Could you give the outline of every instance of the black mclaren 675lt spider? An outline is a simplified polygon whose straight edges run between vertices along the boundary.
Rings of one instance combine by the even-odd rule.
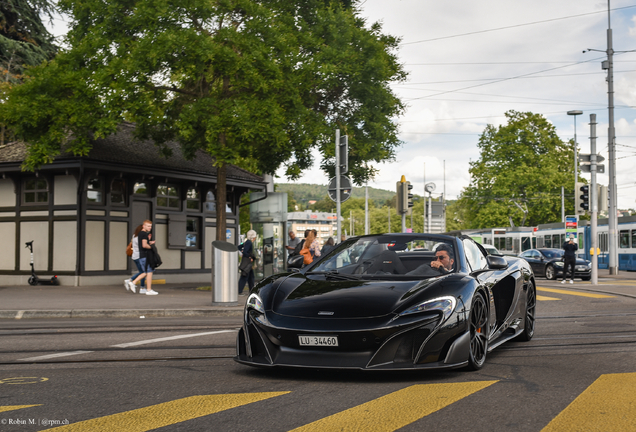
[[[253,366],[262,366],[380,370],[399,369],[468,368],[474,370],[483,367],[488,352],[506,341],[513,339],[527,341],[532,338],[535,326],[536,291],[533,273],[527,262],[520,258],[489,255],[482,246],[466,236],[422,234],[385,234],[358,237],[347,240],[305,267],[267,277],[251,290],[246,304],[243,325],[238,334],[236,362]]]

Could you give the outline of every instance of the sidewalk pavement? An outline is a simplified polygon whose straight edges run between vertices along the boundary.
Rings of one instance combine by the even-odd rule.
[[[218,317],[241,316],[247,299],[247,295],[238,296],[238,301],[233,304],[212,304],[212,291],[199,291],[196,284],[169,284],[152,286],[161,294],[154,296],[136,294],[126,291],[123,284],[115,286],[85,286],[81,287],[59,286],[0,286],[0,319],[53,318],[120,318],[201,316]],[[538,286],[553,286],[557,283],[565,289],[569,289],[599,292],[628,297],[636,298],[636,272],[621,272],[617,275],[610,276],[608,270],[599,270],[599,284],[595,286],[577,279],[573,285],[537,278]]]

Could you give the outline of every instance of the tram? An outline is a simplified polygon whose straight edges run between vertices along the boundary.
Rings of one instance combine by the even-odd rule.
[[[538,248],[561,248],[566,239],[566,231],[564,222],[542,224],[535,227],[507,227],[482,229],[463,231],[478,242],[492,245],[505,255],[516,255],[529,249]],[[618,264],[619,270],[628,271],[636,271],[636,216],[618,217]],[[599,268],[606,270],[609,266],[608,218],[597,219],[597,233],[598,239],[597,246],[600,250],[598,261]],[[591,227],[589,221],[579,221],[577,229],[578,257],[587,260],[591,260]]]

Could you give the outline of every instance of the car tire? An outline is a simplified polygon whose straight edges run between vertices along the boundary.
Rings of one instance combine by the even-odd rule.
[[[470,345],[468,363],[467,369],[474,371],[481,369],[485,363],[488,347],[489,321],[489,314],[486,301],[482,294],[476,293],[471,304],[469,325],[470,339]]]
[[[549,264],[546,268],[545,271],[545,275],[546,279],[551,280],[555,280],[556,278],[556,270],[555,270],[553,265]]]
[[[584,281],[590,281],[591,279],[591,277],[585,277],[581,279]]]
[[[536,290],[533,283],[529,283],[527,290],[526,312],[524,322],[524,330],[516,339],[520,341],[530,341],[533,336],[535,331],[536,313]]]

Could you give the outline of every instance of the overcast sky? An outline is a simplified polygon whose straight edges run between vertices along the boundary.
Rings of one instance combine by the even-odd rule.
[[[592,0],[532,0],[429,1],[417,0],[361,0],[360,13],[370,22],[382,21],[384,32],[402,38],[398,56],[410,75],[406,83],[393,85],[394,90],[407,105],[406,114],[397,120],[404,145],[398,149],[396,161],[377,166],[379,174],[369,186],[392,190],[402,174],[413,184],[415,193],[423,195],[424,179],[437,185],[436,193],[445,191],[448,199],[455,199],[469,183],[469,161],[479,159],[478,139],[487,124],[500,125],[505,123],[504,113],[509,110],[539,112],[554,124],[560,137],[565,141],[574,137],[574,117],[566,115],[571,109],[584,111],[576,120],[577,140],[582,153],[590,153],[589,114],[597,114],[597,151],[607,159],[608,103],[606,73],[600,68],[607,48],[608,2]],[[619,209],[636,208],[636,70],[636,53],[618,53],[636,49],[636,0],[612,0],[611,24],[613,31],[615,99],[616,157]],[[327,184],[328,179],[319,169],[319,159],[313,167],[298,182]],[[64,22],[58,20],[53,31],[57,34],[64,33]],[[599,183],[608,184],[607,174],[596,176]],[[603,51],[582,53],[589,48]],[[287,182],[283,176],[277,182]]]
[[[403,38],[398,55],[409,74],[408,82],[392,87],[408,106],[405,116],[398,119],[404,146],[398,150],[396,162],[378,166],[380,173],[369,186],[392,190],[402,174],[413,183],[415,192],[423,195],[424,179],[437,185],[436,193],[445,190],[448,198],[453,199],[469,184],[469,161],[479,159],[478,139],[487,124],[500,125],[505,123],[504,113],[509,110],[526,111],[543,114],[555,126],[560,137],[565,141],[574,137],[574,119],[566,111],[581,110],[584,114],[577,117],[577,140],[582,153],[590,153],[589,113],[597,114],[597,151],[607,159],[608,105],[606,74],[601,67],[601,61],[606,59],[608,18],[606,2],[590,0],[536,0],[529,2],[505,0],[472,1],[368,0],[361,4],[361,14],[371,22],[382,21],[384,32]],[[614,58],[616,157],[619,208],[636,208],[636,87],[636,53],[616,54]],[[611,22],[615,52],[636,49],[636,0],[615,1],[611,1]],[[309,183],[328,182],[327,177],[317,167],[300,180]],[[597,175],[598,183],[608,184],[607,175]],[[604,52],[582,52],[586,48],[598,49]]]

